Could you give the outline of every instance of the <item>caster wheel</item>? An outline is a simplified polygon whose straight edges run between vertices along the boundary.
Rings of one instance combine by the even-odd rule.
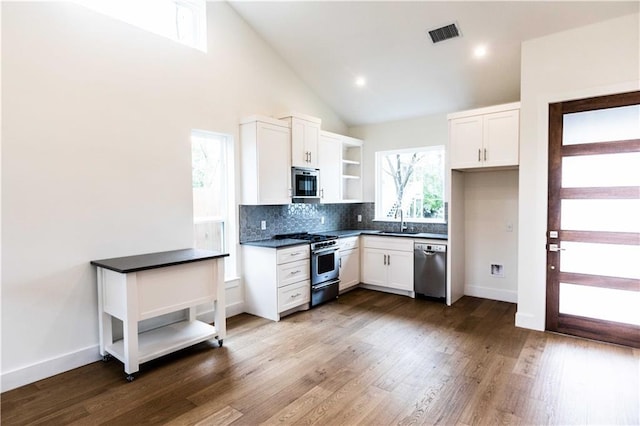
[[[103,362],[107,362],[113,359],[113,356],[109,354],[105,354],[104,356],[103,354],[102,360]]]
[[[223,345],[223,339],[218,339],[218,343],[219,347],[222,347]]]
[[[132,382],[135,378],[135,376],[131,374],[127,375],[126,378],[127,382]]]

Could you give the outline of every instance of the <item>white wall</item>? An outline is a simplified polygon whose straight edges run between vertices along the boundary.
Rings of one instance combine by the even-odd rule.
[[[504,171],[464,172],[464,206],[457,206],[464,209],[464,257],[465,279],[464,294],[473,296],[505,301],[513,303],[517,302],[518,253],[518,170],[508,170]],[[491,275],[491,264],[503,265],[502,276]]]
[[[548,126],[548,103],[640,89],[640,48],[639,15],[635,14],[525,42],[522,47],[520,176],[519,181],[518,310],[515,322],[519,326],[541,330],[545,327],[546,261],[545,245],[546,241]]]
[[[194,128],[231,134],[238,141],[238,120],[252,114],[272,115],[293,110],[322,118],[324,129],[345,134],[346,126],[224,2],[208,2],[209,52],[205,54],[69,3],[2,3],[2,336],[3,390],[98,359],[97,299],[94,272],[89,260],[192,246],[190,130]],[[237,287],[230,289],[230,302],[242,296]]]
[[[387,150],[438,145],[446,145],[448,138],[448,122],[445,113],[417,118],[349,128],[349,135],[364,140],[363,159],[363,173],[364,201],[375,202],[375,152]]]

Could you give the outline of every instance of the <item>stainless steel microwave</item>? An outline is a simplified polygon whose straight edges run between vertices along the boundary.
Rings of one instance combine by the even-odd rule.
[[[296,199],[303,202],[307,200],[311,201],[312,199],[319,198],[319,170],[314,168],[292,167],[292,197],[296,202]]]

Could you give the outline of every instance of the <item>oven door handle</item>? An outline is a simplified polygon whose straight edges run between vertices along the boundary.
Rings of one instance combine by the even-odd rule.
[[[317,285],[312,286],[311,289],[314,291],[320,290],[326,287],[328,287],[337,283],[339,283],[339,279],[335,279],[337,280],[333,280],[321,283]]]
[[[315,249],[312,252],[312,254],[323,254],[332,251],[337,251],[340,249],[337,247],[327,247],[329,248]]]

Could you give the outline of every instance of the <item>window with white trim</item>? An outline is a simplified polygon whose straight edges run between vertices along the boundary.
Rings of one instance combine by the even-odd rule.
[[[235,224],[231,222],[235,216],[232,212],[234,203],[233,184],[233,146],[231,136],[217,133],[198,130],[193,130],[191,134],[193,206],[194,238],[194,247],[204,249],[215,250],[230,253],[229,257],[225,258],[225,275],[231,279],[236,276],[235,245]]]
[[[446,220],[444,215],[445,149],[444,145],[376,152],[376,179],[375,220],[391,221],[400,220],[400,211],[402,211],[404,220],[410,222],[433,222],[442,223]]]
[[[202,51],[207,52],[206,37],[207,33],[206,22],[206,0],[75,0],[76,3],[111,17]]]

